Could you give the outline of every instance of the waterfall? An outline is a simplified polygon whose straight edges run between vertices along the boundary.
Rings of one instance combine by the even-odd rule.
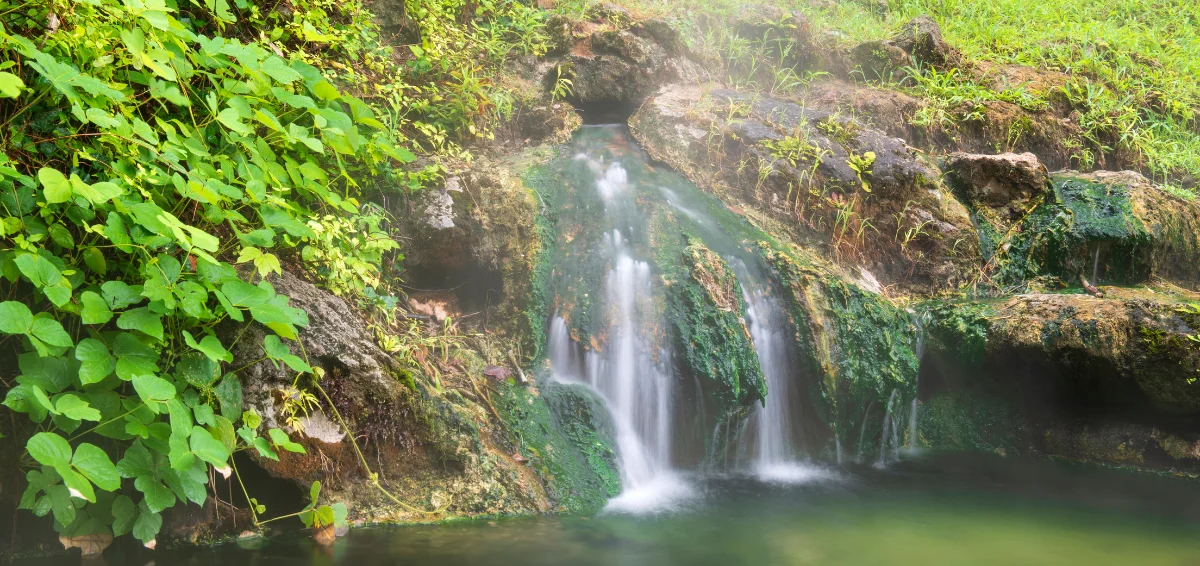
[[[898,460],[899,456],[899,445],[897,429],[893,415],[893,407],[897,393],[897,389],[893,389],[890,394],[887,403],[883,424],[880,435],[879,456],[875,467],[884,467],[890,462]]]
[[[657,314],[650,303],[653,282],[651,265],[637,257],[630,242],[631,232],[641,228],[635,197],[625,169],[618,161],[607,164],[582,153],[575,158],[585,161],[595,175],[595,188],[604,206],[604,220],[608,230],[603,234],[601,250],[610,267],[602,283],[603,313],[607,321],[607,338],[601,347],[586,351],[581,368],[572,361],[572,344],[565,321],[557,316],[551,323],[547,350],[556,379],[582,381],[598,392],[605,401],[613,417],[623,492],[608,504],[611,510],[638,512],[661,509],[687,495],[689,490],[671,467],[671,420],[674,383],[671,367],[671,354],[649,330],[657,326]]]
[[[931,316],[930,312],[916,312],[910,310],[915,328],[914,352],[919,364],[923,361],[925,350],[925,329]],[[905,449],[909,451],[917,451],[918,400],[919,394],[919,370],[914,388],[914,393],[908,417],[908,432]]]

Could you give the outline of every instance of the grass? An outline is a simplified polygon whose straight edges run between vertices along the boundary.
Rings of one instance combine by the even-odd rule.
[[[809,20],[817,45],[851,47],[863,41],[890,37],[909,19],[927,13],[940,23],[945,38],[971,61],[1016,64],[1068,73],[1074,80],[1065,94],[1079,113],[1075,118],[1086,134],[1078,143],[1083,166],[1089,166],[1087,154],[1123,151],[1159,181],[1178,180],[1194,184],[1200,169],[1200,6],[1190,0],[891,0],[885,11],[874,12],[857,3],[841,2],[824,5],[797,0],[768,0],[769,4],[802,12]],[[620,0],[637,14],[665,17],[679,23],[695,50],[721,56],[730,84],[769,92],[805,82],[801,80],[771,80],[780,75],[778,59],[767,49],[732,38],[731,30],[703,22],[729,22],[744,11],[743,2],[732,0]],[[916,80],[906,90],[926,100],[930,109],[917,119],[932,123],[970,118],[970,103],[966,115],[945,110],[951,103],[1005,100],[1034,111],[1044,106],[1046,93],[1037,93],[1020,84],[995,92],[972,82],[965,74],[945,76],[909,72]]]

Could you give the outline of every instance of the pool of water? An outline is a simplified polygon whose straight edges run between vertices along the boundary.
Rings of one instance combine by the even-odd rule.
[[[212,549],[108,554],[101,563],[111,565],[219,564],[223,566],[324,565],[521,565],[848,565],[966,564],[979,565],[1200,565],[1200,484],[1194,480],[1046,462],[967,455],[916,456],[884,470],[867,468],[807,474],[801,484],[770,483],[742,477],[692,478],[693,497],[673,512],[638,516],[611,514],[484,520],[425,526],[357,528],[326,549],[297,534],[261,540],[251,545],[227,544]],[[36,561],[27,564],[77,564],[79,558]]]

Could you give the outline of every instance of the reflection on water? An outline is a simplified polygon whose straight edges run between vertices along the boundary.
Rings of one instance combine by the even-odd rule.
[[[440,565],[540,566],[545,565],[855,565],[960,564],[983,565],[1200,565],[1200,485],[1191,480],[982,456],[924,456],[881,471],[871,468],[837,473],[836,478],[798,486],[767,484],[739,477],[696,482],[702,494],[687,510],[651,517],[615,515],[477,521],[428,526],[357,528],[327,551],[317,549],[307,540],[286,537],[268,541],[255,551],[228,545],[209,550],[180,553],[146,553],[136,558],[108,557],[109,566],[216,564],[224,566],[309,565]],[[78,559],[38,562],[42,564],[78,563]]]

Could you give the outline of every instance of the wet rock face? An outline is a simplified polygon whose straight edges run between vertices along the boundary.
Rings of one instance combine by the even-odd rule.
[[[1002,208],[989,207],[986,203],[974,207],[974,217],[985,254],[990,257],[989,268],[994,280],[1005,286],[1022,286],[1033,282],[1052,289],[1062,285],[1078,285],[1081,276],[1096,284],[1138,284],[1157,277],[1194,289],[1200,279],[1200,223],[1200,202],[1166,192],[1135,172],[1099,172],[1091,173],[1061,172],[1051,176],[1052,192],[1014,227],[1006,226]]]
[[[664,22],[651,20],[627,29],[598,31],[575,43],[568,54],[545,75],[544,83],[552,88],[560,76],[560,67],[572,82],[570,100],[580,106],[612,104],[635,106],[642,103],[662,86],[674,81],[694,81],[705,75],[704,70],[688,58],[679,33]]]
[[[1200,389],[1193,382],[1200,374],[1200,348],[1188,337],[1200,331],[1200,311],[1184,307],[1200,297],[1133,289],[1105,288],[1106,296],[1043,294],[1020,295],[1003,302],[965,303],[935,307],[927,331],[927,354],[921,369],[922,437],[929,446],[943,448],[1040,453],[1082,460],[1139,466],[1200,469],[1200,428],[1195,424],[1200,412]]]
[[[924,288],[953,286],[964,278],[978,256],[976,240],[966,210],[940,183],[936,167],[913,152],[903,141],[846,116],[765,97],[754,97],[728,89],[705,92],[696,87],[670,86],[640,108],[630,121],[633,134],[653,157],[666,162],[708,190],[756,207],[796,226],[801,232],[823,241],[841,262],[862,266],[886,283]]]
[[[995,155],[971,154],[956,152],[948,156],[943,167],[949,182],[968,205],[990,208],[996,212],[996,217],[1008,223],[1017,220],[1050,191],[1049,173],[1033,153],[1007,153]]]

